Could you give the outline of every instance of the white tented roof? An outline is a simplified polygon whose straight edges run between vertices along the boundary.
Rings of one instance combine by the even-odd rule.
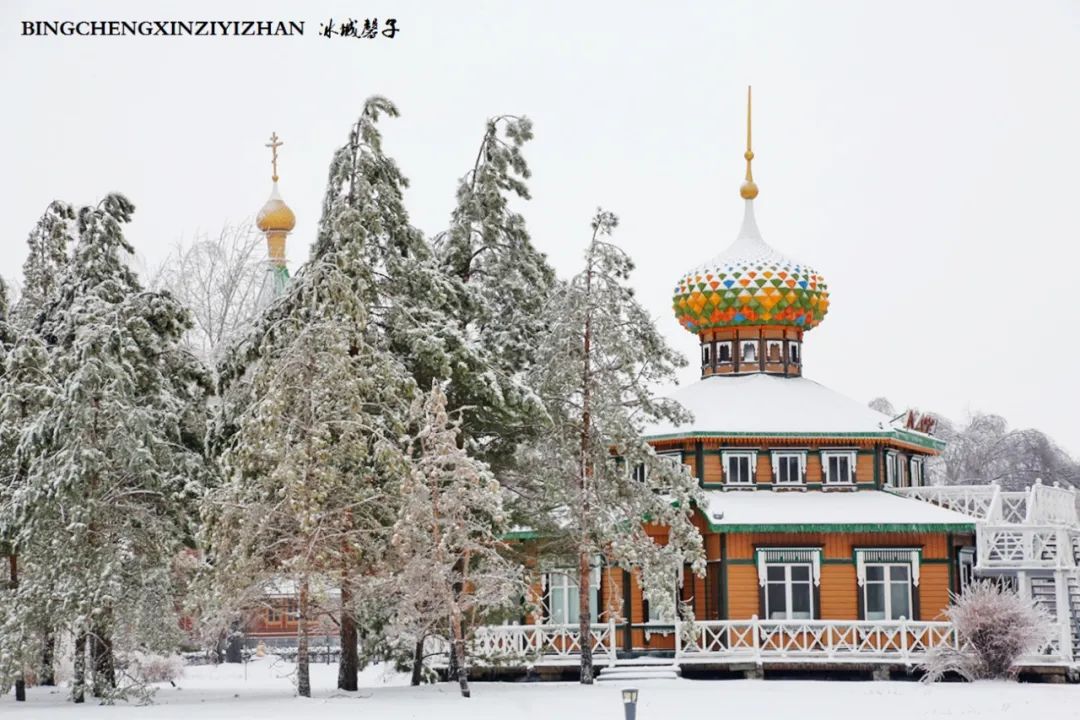
[[[768,490],[705,490],[706,504],[703,510],[712,529],[719,531],[809,532],[833,530],[846,530],[852,532],[974,530],[974,518],[924,501],[898,496],[884,491],[859,489],[826,491]]]
[[[756,373],[739,376],[712,376],[679,388],[667,396],[677,401],[694,415],[693,422],[678,427],[666,422],[646,427],[644,434],[648,437],[697,433],[770,434],[811,434],[834,433],[885,434],[898,429],[891,426],[889,417],[807,378],[799,377],[783,377]]]

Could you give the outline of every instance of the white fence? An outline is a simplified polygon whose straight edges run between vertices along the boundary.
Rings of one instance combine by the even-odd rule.
[[[664,628],[674,636],[673,663],[692,664],[766,663],[788,661],[826,663],[912,664],[920,662],[931,648],[944,645],[956,647],[956,634],[948,622],[910,621],[760,620],[756,616],[748,620],[677,622]],[[471,660],[480,664],[534,667],[576,665],[580,659],[580,633],[577,625],[502,625],[478,627],[468,649]],[[625,628],[612,622],[589,627],[595,665],[613,665],[617,663],[620,634]]]

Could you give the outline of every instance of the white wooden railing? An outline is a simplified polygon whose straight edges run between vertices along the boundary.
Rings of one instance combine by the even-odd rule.
[[[756,616],[749,620],[737,621],[696,621],[687,632],[677,633],[681,638],[677,661],[681,663],[707,662],[716,658],[744,659],[748,661],[789,660],[833,662],[899,662],[907,664],[922,661],[929,649],[940,646],[956,647],[956,633],[949,622],[896,620],[892,621],[759,620]]]
[[[544,665],[575,664],[579,659],[581,652],[581,636],[578,624],[540,624],[536,625],[510,625],[484,626],[476,628],[469,646],[469,656],[484,663],[521,662],[525,664]],[[616,626],[613,622],[591,625],[589,639],[594,660],[599,665],[614,663],[616,655]]]
[[[1076,531],[1059,525],[986,524],[979,527],[976,538],[978,566],[989,569],[1049,569],[1073,567],[1075,563],[1073,552],[1072,537]]]
[[[673,663],[680,665],[745,663],[766,664],[781,662],[887,664],[915,665],[923,661],[931,649],[941,647],[958,648],[957,634],[951,623],[940,621],[761,620],[755,616],[747,620],[675,622]],[[469,648],[470,662],[486,665],[503,665],[533,667],[551,667],[575,665],[580,661],[580,635],[577,625],[501,625],[477,627]],[[617,634],[623,628],[612,623],[591,625],[594,665],[617,665]],[[1071,662],[1062,654],[1058,641],[1054,640],[1027,661],[1033,664],[1057,664]]]

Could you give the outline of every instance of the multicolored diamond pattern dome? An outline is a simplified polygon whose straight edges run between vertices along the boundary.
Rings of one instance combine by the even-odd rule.
[[[679,280],[674,289],[673,308],[677,319],[688,331],[696,333],[708,329],[753,325],[773,325],[794,326],[807,330],[817,326],[825,316],[829,305],[829,293],[824,278],[812,268],[789,259],[774,250],[761,239],[753,213],[753,199],[748,199],[742,228],[736,241],[723,253],[687,273]]]

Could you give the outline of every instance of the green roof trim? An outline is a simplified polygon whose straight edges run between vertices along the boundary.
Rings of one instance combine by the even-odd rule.
[[[769,532],[806,533],[811,532],[864,532],[868,533],[889,532],[932,533],[941,532],[975,532],[975,523],[892,523],[884,524],[862,523],[842,523],[838,524],[820,523],[788,524],[715,524],[709,520],[710,531],[734,533]]]
[[[651,441],[682,439],[702,439],[751,437],[756,438],[809,438],[883,440],[891,439],[937,451],[943,450],[946,446],[946,442],[922,434],[900,429],[878,432],[748,432],[742,431],[720,432],[703,432],[695,431],[644,436],[644,440]]]

